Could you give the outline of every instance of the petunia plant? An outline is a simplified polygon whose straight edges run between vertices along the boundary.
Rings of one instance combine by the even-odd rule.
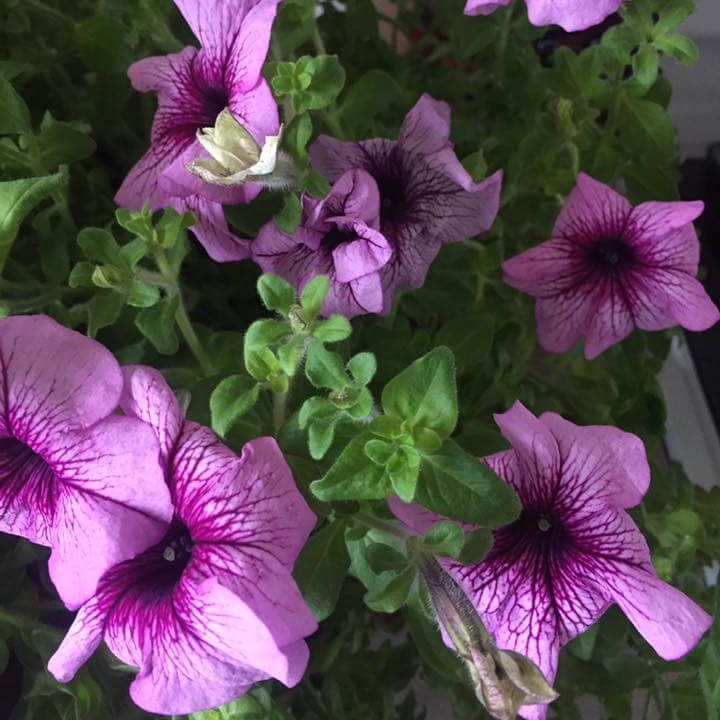
[[[679,147],[667,109],[672,89],[662,70],[666,63],[693,64],[698,51],[680,27],[693,9],[691,0],[86,0],[9,1],[0,10],[0,713],[17,720],[368,720],[715,719],[720,705],[720,489],[704,490],[666,453],[666,410],[659,377],[672,343],[715,326],[720,316],[702,264],[699,199],[679,195]]]

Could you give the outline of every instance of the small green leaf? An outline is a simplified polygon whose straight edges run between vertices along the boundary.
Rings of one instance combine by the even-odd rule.
[[[327,388],[333,390],[343,390],[349,383],[341,357],[336,353],[329,351],[319,342],[314,342],[309,346],[305,368],[306,376],[313,386],[317,388]]]
[[[463,564],[471,565],[478,564],[485,558],[492,546],[492,536],[491,531],[487,528],[479,528],[469,533],[465,538],[465,542],[457,559]]]
[[[175,329],[175,317],[179,304],[179,299],[176,294],[151,307],[141,310],[135,318],[135,324],[140,331],[152,344],[160,354],[169,355],[175,354],[179,347],[179,341]]]
[[[374,463],[383,467],[388,463],[394,452],[394,445],[379,439],[375,438],[367,441],[364,447],[364,451],[367,457]]]
[[[226,378],[217,385],[210,396],[210,407],[212,428],[223,438],[237,420],[254,406],[259,398],[260,386],[257,381],[242,375],[234,375]]]
[[[386,414],[407,422],[410,428],[422,427],[433,430],[442,438],[448,437],[454,429],[457,422],[458,413],[455,380],[454,361],[452,353],[447,347],[438,347],[412,364],[388,383],[382,393],[382,405]]]
[[[0,108],[2,108],[2,112],[0,112],[0,134],[18,134],[30,129],[31,121],[30,113],[26,104],[6,78],[0,73]]]
[[[694,65],[698,61],[699,55],[699,51],[698,47],[690,38],[677,34],[666,36],[657,39],[655,44],[658,49],[673,57],[681,63],[688,66]]]
[[[379,543],[371,543],[363,551],[366,560],[371,570],[378,575],[384,572],[389,571],[399,572],[407,567],[409,563],[407,557],[391,546],[381,542]]]
[[[623,95],[622,110],[623,121],[620,138],[624,147],[636,154],[669,158],[674,157],[676,153],[675,142],[675,131],[671,119],[663,108],[653,102],[639,99],[627,93]]]
[[[131,285],[127,301],[128,305],[139,308],[146,308],[151,307],[160,301],[160,292],[157,287],[143,282],[135,281]]]
[[[325,455],[332,444],[334,437],[335,427],[337,423],[336,419],[330,420],[320,420],[312,422],[309,427],[308,436],[308,447],[312,458],[316,460],[321,460]]]
[[[286,196],[282,210],[273,218],[275,223],[281,231],[287,234],[293,234],[296,230],[302,218],[302,206],[299,196],[295,193],[291,193]]]
[[[414,499],[418,482],[419,474],[419,462],[417,459],[413,462],[409,461],[404,452],[396,451],[388,462],[386,467],[393,489],[400,499],[409,503]]]
[[[392,487],[383,467],[379,466],[371,461],[364,452],[365,443],[372,438],[369,434],[363,433],[354,438],[344,449],[323,478],[312,483],[310,489],[317,498],[324,501],[340,500],[383,499],[393,494]]]
[[[347,364],[347,368],[353,379],[358,385],[365,386],[369,384],[377,372],[377,362],[374,354],[370,352],[361,352],[352,357]]]
[[[269,310],[276,311],[286,317],[288,316],[290,309],[295,302],[295,290],[288,282],[277,276],[270,274],[264,274],[258,279],[257,288],[261,298],[264,304]]]
[[[367,606],[372,610],[377,612],[394,613],[404,605],[408,598],[411,588],[416,576],[416,571],[413,566],[409,566],[404,570],[389,581],[385,586],[367,593],[364,599]]]
[[[305,338],[301,336],[295,336],[287,342],[279,346],[277,353],[281,370],[289,376],[294,375],[301,360],[305,345]]]
[[[423,539],[423,544],[435,554],[458,558],[462,550],[465,540],[462,529],[455,523],[448,521],[442,521],[435,524],[428,530]]]
[[[110,265],[119,264],[121,258],[120,253],[120,249],[113,235],[104,229],[88,227],[80,231],[77,238],[77,242],[84,254],[87,258],[96,262]]]
[[[321,308],[329,289],[329,279],[325,276],[317,276],[308,282],[302,290],[300,297],[301,306],[313,317],[317,315]]]
[[[341,587],[350,565],[350,560],[345,542],[345,531],[348,523],[342,519],[328,524],[310,537],[297,560],[294,569],[294,576],[306,602],[319,622],[331,615],[337,603]]]
[[[304,164],[307,159],[307,145],[312,135],[313,129],[312,121],[308,112],[295,116],[285,132],[284,139],[284,147],[297,161]]]
[[[87,315],[87,335],[92,338],[96,337],[98,331],[103,328],[114,324],[123,308],[125,301],[122,295],[109,291],[98,292],[86,305]]]
[[[312,335],[321,342],[330,343],[339,342],[349,337],[352,332],[352,327],[349,321],[345,317],[338,315],[331,315],[328,319],[318,323],[313,330]]]
[[[415,498],[416,502],[437,513],[454,520],[473,523],[493,528],[507,524],[518,517],[520,510],[520,502],[510,486],[498,477],[487,465],[466,453],[452,441],[447,440],[437,454],[424,456],[421,465],[420,477]]]

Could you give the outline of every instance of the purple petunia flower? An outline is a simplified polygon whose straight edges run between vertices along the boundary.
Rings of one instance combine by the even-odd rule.
[[[169,206],[181,211],[189,210],[195,213],[198,221],[192,229],[211,257],[220,262],[248,258],[247,241],[238,239],[230,232],[222,211],[222,203],[248,203],[258,195],[260,187],[254,184],[227,187],[206,182],[190,172],[188,166],[209,156],[196,136],[200,130],[214,127],[217,118],[226,108],[259,145],[278,134],[279,122],[277,107],[267,83],[260,74],[267,53],[273,20],[280,0],[174,0],[201,45],[200,51],[192,46],[172,55],[146,58],[132,65],[129,74],[133,87],[140,92],[157,91],[159,103],[152,130],[152,146],[128,174],[115,198],[119,205],[139,210],[147,201],[153,210]]]
[[[141,552],[161,538],[173,511],[158,461],[158,443],[150,428],[137,420],[113,415],[123,388],[121,369],[110,352],[95,341],[61,326],[47,316],[16,316],[0,321],[0,529],[50,547],[49,573],[63,601],[71,608],[77,608],[94,593],[99,578],[108,568]]]
[[[643,444],[638,437],[609,426],[578,427],[552,412],[536,418],[518,401],[510,410],[494,417],[513,449],[486,457],[484,462],[517,491],[524,510],[517,521],[494,532],[494,546],[483,562],[470,567],[444,559],[443,566],[464,589],[500,648],[519,652],[537,663],[550,683],[555,677],[560,648],[595,623],[610,605],[616,602],[636,628],[664,660],[676,660],[692,649],[712,623],[709,615],[683,594],[660,580],[653,569],[647,543],[625,509],[639,504],[649,487],[650,473]],[[439,518],[415,506],[394,499],[389,502],[394,513],[416,532],[423,532]],[[520,713],[526,718],[543,718],[546,706],[527,706]]]
[[[709,328],[720,319],[720,314],[695,276],[698,269],[700,248],[692,223],[702,212],[702,202],[647,202],[635,207],[609,187],[581,173],[558,218],[551,239],[505,262],[503,266],[506,283],[537,298],[536,311],[539,342],[546,351],[566,352],[584,335],[586,357],[590,360],[627,336],[636,327],[646,330],[662,330],[679,325],[697,332]]]
[[[104,638],[111,651],[124,662],[141,669],[130,687],[133,700],[149,713],[184,714],[222,705],[245,693],[256,682],[273,676],[290,687],[299,681],[307,665],[308,649],[304,639],[318,627],[291,575],[294,563],[316,520],[298,490],[276,442],[264,437],[246,444],[239,459],[206,427],[184,420],[177,400],[157,370],[139,366],[125,368],[124,412],[148,423],[157,435],[176,514],[163,540],[137,557],[112,568],[101,579],[96,593],[80,610],[63,643],[49,662],[49,670],[59,681],[68,681]]]
[[[299,292],[307,282],[318,275],[327,275],[330,280],[330,288],[323,306],[324,314],[338,313],[350,318],[365,313],[381,313],[383,309],[383,288],[381,273],[391,260],[392,250],[387,240],[378,230],[380,223],[380,198],[378,188],[372,176],[362,170],[350,170],[342,175],[335,183],[325,199],[319,200],[304,195],[302,221],[293,235],[286,234],[271,221],[264,226],[251,246],[252,256],[264,271],[276,274],[291,282]]]
[[[492,224],[498,211],[502,177],[501,170],[479,184],[474,183],[457,158],[450,140],[450,108],[446,103],[437,101],[425,93],[405,118],[397,141],[374,139],[355,142],[344,142],[322,135],[310,148],[312,166],[333,182],[348,170],[358,168],[366,170],[378,183],[381,203],[380,231],[387,238],[393,251],[392,259],[381,270],[384,295],[384,313],[389,312],[394,290],[398,287],[418,288],[423,284],[428,270],[443,244],[464,240],[487,231]]]
[[[583,30],[601,23],[604,19],[617,11],[624,0],[525,0],[530,22],[536,26],[542,26],[554,24],[558,25],[568,32]],[[492,13],[498,8],[508,5],[511,0],[466,0],[465,15],[488,15]]]

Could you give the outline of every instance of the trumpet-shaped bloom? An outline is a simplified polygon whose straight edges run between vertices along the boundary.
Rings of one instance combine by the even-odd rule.
[[[583,30],[598,24],[617,11],[624,0],[525,0],[530,22],[536,26],[542,26],[556,24],[569,32]],[[507,6],[511,0],[466,0],[465,15],[489,15],[499,7]]]
[[[82,607],[62,644],[48,665],[57,680],[68,681],[104,638],[111,651],[124,662],[140,669],[130,688],[132,699],[145,711],[166,714],[184,714],[222,705],[245,693],[257,681],[273,677],[290,686],[300,681],[309,657],[304,638],[316,630],[316,622],[291,576],[292,567],[316,520],[295,486],[291,473],[274,439],[262,438],[246,444],[239,458],[219,441],[209,429],[184,419],[177,400],[157,370],[137,366],[125,368],[125,389],[122,406],[126,414],[142,419],[156,432],[176,514],[163,539],[138,557],[113,567],[101,578],[96,594]]]
[[[271,272],[289,280],[299,292],[307,282],[317,275],[327,275],[330,280],[330,288],[323,306],[324,314],[338,313],[350,317],[365,313],[380,313],[383,309],[383,296],[382,271],[392,259],[392,247],[378,229],[380,224],[380,198],[377,185],[371,176],[363,170],[350,170],[339,178],[325,199],[317,200],[307,196],[303,196],[303,219],[294,234],[288,236],[271,221],[264,226],[251,246],[253,258],[265,272]]]
[[[711,625],[711,617],[685,595],[659,579],[653,568],[647,543],[625,509],[639,504],[649,487],[650,473],[643,444],[636,436],[608,426],[578,427],[552,412],[536,418],[519,401],[508,411],[494,417],[513,449],[485,457],[485,462],[518,493],[523,507],[522,515],[513,523],[494,532],[494,546],[483,562],[469,567],[450,560],[442,563],[469,597],[500,648],[519,652],[537,663],[550,683],[555,677],[560,648],[595,623],[610,605],[616,602],[641,634],[663,659],[676,660],[691,650]],[[390,504],[395,514],[417,532],[424,532],[438,517],[394,499]],[[546,706],[526,706],[520,711],[525,718],[543,718]]]
[[[702,202],[647,202],[635,207],[609,187],[581,173],[558,218],[551,239],[505,262],[503,266],[506,283],[537,298],[536,313],[539,343],[549,352],[566,352],[581,337],[585,336],[585,355],[590,360],[627,336],[636,327],[646,330],[662,330],[678,325],[694,331],[705,330],[717,322],[720,314],[695,276],[698,268],[700,247],[692,223],[703,211]]]
[[[380,190],[380,231],[387,239],[393,251],[392,259],[380,271],[384,294],[383,313],[389,312],[394,292],[397,287],[418,288],[423,284],[428,270],[443,244],[461,241],[485,232],[490,228],[498,211],[502,174],[498,172],[479,184],[474,183],[457,158],[450,140],[450,107],[426,94],[422,96],[403,122],[398,140],[374,139],[355,142],[344,142],[322,135],[310,149],[311,161],[314,168],[333,182],[349,169],[363,169],[373,176]]]
[[[157,91],[159,102],[153,125],[151,148],[130,171],[116,196],[116,203],[139,210],[147,201],[153,210],[168,206],[195,212],[198,221],[192,229],[211,257],[218,261],[240,260],[249,256],[247,242],[231,235],[222,212],[222,203],[246,203],[254,199],[261,189],[255,184],[226,186],[207,182],[188,170],[188,166],[208,156],[197,136],[204,128],[212,127],[225,108],[260,148],[278,134],[279,124],[277,107],[261,71],[267,52],[272,24],[279,0],[175,0],[176,4],[201,44],[200,51],[192,46],[172,55],[146,58],[132,65],[128,72],[133,87],[140,92]]]
[[[47,316],[16,316],[0,321],[0,529],[52,548],[49,564],[50,575],[64,603],[75,609],[94,593],[98,580],[108,568],[135,555],[161,539],[172,513],[170,499],[158,460],[158,443],[150,428],[138,420],[112,415],[122,395],[122,371],[110,352],[95,341],[61,326]]]

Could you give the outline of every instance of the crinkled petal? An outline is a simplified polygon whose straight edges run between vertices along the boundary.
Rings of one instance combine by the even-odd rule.
[[[156,210],[168,205],[170,196],[159,184],[159,177],[174,160],[185,152],[195,141],[196,128],[212,123],[213,119],[208,116],[207,99],[193,76],[193,63],[198,51],[194,48],[189,47],[176,54],[147,58],[133,64],[129,69],[128,73],[134,88],[141,92],[158,91],[158,108],[153,122],[152,137],[152,146],[127,175],[115,197],[116,204],[139,210],[147,201],[152,209]],[[197,126],[188,121],[195,117]]]
[[[77,608],[92,595],[102,574],[109,568],[142,552],[162,537],[172,516],[170,497],[159,462],[158,444],[151,427],[135,419],[113,416],[82,432],[65,436],[63,446],[55,448],[46,458],[58,478],[59,490],[50,534],[53,550],[49,563],[50,575],[67,607]]]
[[[210,257],[217,262],[232,262],[247,259],[250,255],[249,241],[238,237],[230,231],[222,206],[215,202],[209,201],[199,195],[191,195],[183,198],[174,198],[169,204],[179,212],[191,211],[195,214],[196,222],[189,229],[196,237]],[[250,185],[245,189],[250,192]]]
[[[116,408],[122,389],[122,375],[118,364],[112,354],[99,343],[79,333],[62,326],[46,315],[10,317],[0,320],[0,367],[4,381],[0,387],[0,434],[13,436],[41,454],[62,442],[62,434],[87,427],[109,415]]]
[[[330,182],[334,182],[348,170],[355,168],[363,168],[368,169],[368,158],[363,149],[363,143],[353,142],[344,142],[328,136],[322,135],[310,146],[309,152],[313,169],[325,176]]]
[[[561,456],[557,441],[549,429],[520,402],[516,401],[510,410],[500,414],[495,414],[494,418],[503,435],[511,444],[516,454],[520,470],[518,487],[514,488],[525,505],[534,501],[548,501],[555,491],[560,476]],[[496,455],[486,459],[491,468],[495,469],[492,463]]]
[[[327,218],[334,216],[342,216],[352,220],[358,221],[372,228],[377,229],[380,223],[380,198],[378,186],[373,177],[367,172],[361,169],[352,169],[344,173],[332,186],[326,198],[322,200],[313,202],[311,198],[307,198],[305,205],[308,211],[308,225],[321,231],[327,231]]]
[[[159,442],[161,463],[164,468],[171,455],[182,430],[184,416],[177,398],[159,371],[151,367],[140,365],[123,366],[124,387],[120,405],[126,415],[137,418],[150,426],[153,430]]]
[[[174,0],[177,6],[201,44],[202,50],[198,59],[198,74],[203,81],[212,86],[235,85],[240,90],[248,90],[257,83],[267,54],[272,26],[277,6],[281,0]]]
[[[624,0],[526,0],[530,22],[535,26],[558,25],[568,32],[573,32],[586,29],[599,24],[606,18],[617,11]]]
[[[539,421],[550,430],[558,444],[563,475],[563,481],[555,498],[556,503],[572,512],[574,508],[582,507],[591,500],[601,500],[623,508],[632,507],[640,503],[648,489],[650,481],[650,470],[643,442],[635,435],[610,426],[578,426],[566,420],[556,413],[549,412],[540,416]]]
[[[509,4],[512,0],[467,0],[466,6],[464,11],[466,15],[488,15],[492,13],[500,7],[503,7]]]
[[[613,238],[622,237],[632,209],[630,202],[606,185],[595,180],[584,173],[579,173],[575,187],[568,196],[553,230],[553,237],[565,238],[578,244],[590,244],[599,238]]]
[[[392,255],[392,249],[383,235],[379,232],[357,222],[351,222],[350,226],[357,235],[355,240],[342,243],[332,251],[335,274],[338,281],[344,283],[349,282],[378,271],[389,261]],[[382,290],[380,286],[380,301],[382,298]]]

